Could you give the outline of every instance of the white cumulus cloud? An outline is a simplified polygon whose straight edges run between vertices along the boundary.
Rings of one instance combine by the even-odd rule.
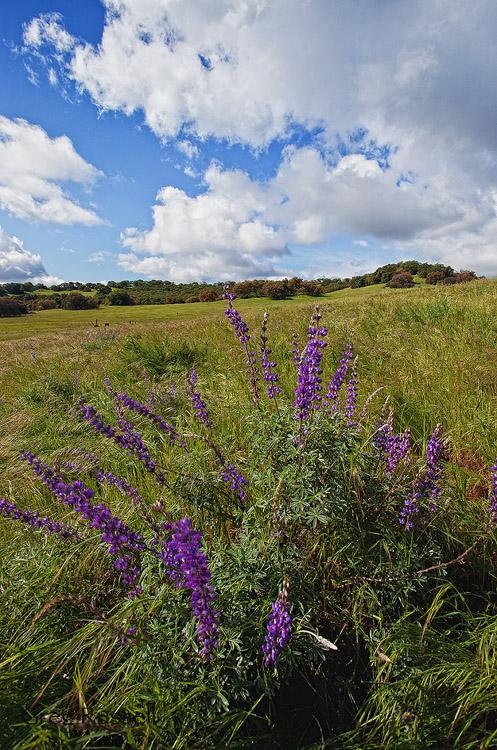
[[[443,246],[455,231],[463,238],[473,237],[473,244],[488,248],[485,257],[490,258],[491,240],[495,225],[495,205],[480,202],[477,195],[465,201],[449,183],[450,174],[444,189],[434,195],[423,186],[415,183],[398,183],[394,170],[382,170],[376,161],[359,154],[347,155],[331,166],[314,147],[297,149],[288,148],[275,176],[262,186],[240,170],[226,170],[213,162],[205,173],[206,191],[192,198],[182,190],[168,186],[159,190],[153,212],[153,227],[145,232],[129,227],[121,237],[123,246],[132,252],[119,255],[119,266],[149,276],[161,275],[183,281],[205,278],[210,279],[284,275],[289,253],[288,245],[305,245],[321,243],[334,234],[375,237],[386,244],[396,243],[403,252],[411,248],[415,257],[438,256]],[[464,259],[463,240],[459,248],[452,243],[447,251],[455,265],[471,265]],[[368,247],[365,239],[354,244]]]
[[[100,44],[93,45],[69,36],[58,14],[41,15],[25,26],[24,44],[38,55],[52,55],[62,75],[91,96],[98,109],[143,114],[146,125],[163,141],[178,138],[177,148],[191,159],[207,137],[250,146],[254,157],[277,139],[284,143],[294,131],[314,132],[306,146],[287,149],[273,178],[260,184],[242,172],[211,165],[205,175],[206,191],[195,198],[169,185],[158,191],[151,231],[126,230],[122,241],[128,250],[119,261],[129,270],[136,261],[138,274],[160,267],[166,275],[194,276],[210,263],[217,278],[242,268],[244,276],[281,272],[288,242],[310,247],[340,232],[384,242],[393,250],[435,260],[449,256],[453,265],[468,265],[488,274],[496,273],[495,232],[497,177],[497,46],[494,39],[497,23],[497,4],[492,0],[400,0],[374,3],[369,0],[216,0],[103,0],[107,13]]]
[[[89,185],[101,173],[77,154],[70,139],[66,135],[51,139],[40,126],[31,124],[21,119],[12,120],[0,115],[0,207],[21,219],[64,225],[81,224],[92,226],[103,222],[95,212],[80,206],[72,200],[59,184],[70,181]]]
[[[0,228],[0,282],[23,282],[42,283],[49,285],[60,283],[62,280],[54,276],[47,274],[40,255],[32,253],[25,249],[21,240],[14,236],[9,236],[1,226]]]

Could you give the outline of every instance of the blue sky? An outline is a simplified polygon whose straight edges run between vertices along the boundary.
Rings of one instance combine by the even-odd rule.
[[[178,282],[252,278],[349,276],[369,271],[384,263],[413,258],[471,269],[488,276],[497,276],[497,53],[493,38],[497,23],[497,4],[491,0],[356,0],[148,0],[21,0],[3,5],[0,32],[0,281],[111,280],[159,277]]]

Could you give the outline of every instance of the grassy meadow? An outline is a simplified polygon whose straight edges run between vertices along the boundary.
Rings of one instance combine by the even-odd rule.
[[[483,279],[449,287],[421,285],[403,291],[374,286],[333,293],[318,300],[321,317],[308,329],[316,300],[302,297],[282,302],[259,299],[233,300],[232,326],[224,313],[228,302],[122,307],[83,311],[48,310],[0,321],[0,496],[4,501],[0,515],[0,746],[14,750],[49,748],[211,749],[221,748],[373,750],[377,748],[497,748],[497,653],[496,543],[497,502],[497,282]],[[267,311],[267,360],[261,363],[261,324]],[[279,393],[268,399],[268,376],[277,373]]]

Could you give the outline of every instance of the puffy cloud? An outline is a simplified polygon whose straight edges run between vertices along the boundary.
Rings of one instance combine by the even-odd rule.
[[[273,260],[287,253],[285,234],[259,218],[271,198],[267,188],[254,183],[245,172],[223,170],[214,162],[205,173],[206,191],[192,199],[184,191],[170,186],[161,189],[157,195],[157,204],[153,207],[154,227],[149,231],[139,231],[130,227],[122,236],[122,244],[134,252],[119,256],[119,265],[126,270],[149,276],[159,275],[181,281],[199,279],[239,278],[245,276],[273,276],[279,274]],[[143,256],[139,261],[136,252]]]
[[[129,228],[122,236],[122,243],[132,253],[119,255],[119,263],[124,269],[150,276],[160,275],[183,281],[205,278],[210,279],[284,275],[289,253],[288,245],[308,245],[322,243],[334,234],[373,237],[404,252],[411,248],[415,257],[430,255],[436,259],[451,237],[460,236],[460,244],[449,243],[452,264],[477,266],[464,261],[464,248],[469,241],[490,259],[492,236],[495,226],[495,202],[484,201],[475,193],[472,198],[463,199],[449,182],[436,194],[415,182],[399,182],[394,169],[381,170],[377,161],[360,154],[348,154],[331,166],[315,148],[288,148],[276,175],[262,186],[240,170],[224,170],[214,162],[205,173],[206,190],[195,198],[176,188],[167,187],[160,190],[153,211],[153,228],[147,232]],[[354,244],[367,247],[368,243],[362,239]],[[488,272],[488,265],[482,264],[481,272]]]
[[[490,0],[477,0],[469,6],[465,0],[438,0],[428,6],[423,0],[399,0],[395,3],[381,4],[358,0],[354,4],[331,0],[214,0],[201,4],[194,0],[104,0],[107,16],[100,44],[95,47],[68,35],[58,14],[43,14],[25,26],[24,41],[29,48],[39,50],[48,42],[58,54],[67,53],[68,71],[78,86],[88,91],[100,108],[130,112],[142,110],[149,125],[161,139],[177,135],[185,125],[200,138],[207,135],[247,142],[257,148],[286,133],[291,122],[327,128],[329,136],[362,125],[373,125],[380,117],[385,123],[394,121],[410,131],[447,129],[490,140],[495,147],[497,135],[491,124],[495,113],[495,66],[497,55],[492,33],[497,21],[497,6]],[[463,107],[461,102],[473,102],[476,107]]]
[[[288,243],[310,246],[338,233],[373,238],[400,252],[436,259],[449,256],[453,264],[469,265],[489,274],[497,272],[494,241],[497,152],[497,47],[493,41],[497,20],[497,4],[491,0],[435,0],[398,0],[394,3],[346,2],[339,0],[241,0],[103,0],[108,11],[100,43],[95,46],[68,36],[58,15],[42,15],[25,27],[25,45],[42,55],[50,45],[66,76],[92,97],[98,108],[132,113],[141,110],[150,129],[163,140],[179,137],[178,148],[190,159],[208,136],[249,145],[254,155],[278,138],[283,143],[296,128],[306,131],[313,147],[286,150],[276,175],[266,184],[258,184],[242,172],[210,167],[205,176],[206,192],[193,198],[172,187],[164,187],[158,194],[150,232],[126,231],[123,241],[131,256],[122,255],[121,264],[139,263],[163,269],[164,274],[194,275],[211,261],[214,276],[243,267],[243,276],[279,273]],[[188,135],[198,139],[193,147]],[[309,135],[316,128],[320,137]]]
[[[62,280],[54,276],[50,276],[46,271],[41,259],[40,255],[32,253],[25,249],[21,240],[14,236],[9,236],[1,226],[0,228],[0,282],[24,282],[43,283],[49,285],[60,283]]]
[[[0,207],[21,219],[33,220],[64,225],[79,223],[89,226],[98,224],[102,221],[94,211],[81,207],[71,200],[57,183],[70,181],[89,184],[101,173],[77,154],[70,139],[66,135],[51,139],[40,126],[33,125],[22,119],[11,120],[0,115]]]

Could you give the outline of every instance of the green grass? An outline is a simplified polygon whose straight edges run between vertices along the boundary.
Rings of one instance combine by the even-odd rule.
[[[101,328],[107,323],[111,326],[130,326],[166,323],[180,321],[189,321],[207,317],[219,317],[226,306],[224,301],[207,303],[174,304],[162,305],[109,306],[92,310],[82,310],[74,311],[58,309],[38,311],[24,316],[13,318],[0,318],[0,341],[15,340],[34,337],[45,334],[74,332],[88,330],[97,323]],[[312,301],[312,298],[299,297],[283,302],[276,302],[266,299],[239,300],[240,310],[278,310],[281,305],[289,306],[300,303],[304,300]]]
[[[3,357],[0,366],[0,497],[75,525],[84,535],[74,544],[0,517],[0,744],[6,748],[124,747],[129,748],[267,748],[272,750],[484,747],[495,747],[495,536],[486,512],[491,466],[497,453],[496,281],[480,280],[464,285],[393,290],[371,287],[334,293],[318,300],[327,330],[323,382],[331,379],[350,333],[358,356],[359,404],[378,388],[361,433],[354,436],[345,424],[316,411],[301,449],[295,444],[293,330],[303,345],[315,301],[309,297],[274,303],[265,299],[236,300],[235,305],[249,325],[256,348],[263,312],[269,312],[268,336],[283,392],[275,404],[262,399],[260,409],[252,408],[245,353],[223,313],[225,302],[101,309],[94,311],[43,311],[20,319],[0,319]],[[155,537],[146,517],[157,525],[187,515],[202,532],[222,617],[219,654],[210,665],[201,662],[188,595],[173,586],[153,555],[143,556],[141,597],[127,600],[104,541],[51,493],[18,457],[28,448],[60,471],[68,461],[80,467],[67,473],[95,489],[97,500],[150,541]],[[103,382],[107,373],[114,388],[146,404],[151,392],[155,410],[185,437],[186,448],[171,447],[167,437],[142,415],[126,412],[167,477],[163,487],[122,449],[92,430],[79,414],[78,398],[93,406],[110,425],[117,420],[113,401]],[[417,470],[423,467],[425,442],[439,421],[448,444],[440,512],[432,516],[423,507],[412,534],[406,534],[397,519]],[[394,431],[412,428],[412,464],[388,478],[369,448],[386,395],[394,408]],[[263,667],[261,647],[270,610],[285,576],[289,576],[293,613],[292,638],[274,670]],[[137,505],[111,485],[99,485],[91,471],[95,454],[100,464],[138,488],[144,502]],[[243,502],[220,476],[219,452],[250,481]],[[199,390],[214,423],[209,433],[196,418],[189,388],[191,366],[197,369]],[[133,623],[137,643],[122,649],[119,634]],[[337,652],[324,646],[323,638],[338,644]]]

